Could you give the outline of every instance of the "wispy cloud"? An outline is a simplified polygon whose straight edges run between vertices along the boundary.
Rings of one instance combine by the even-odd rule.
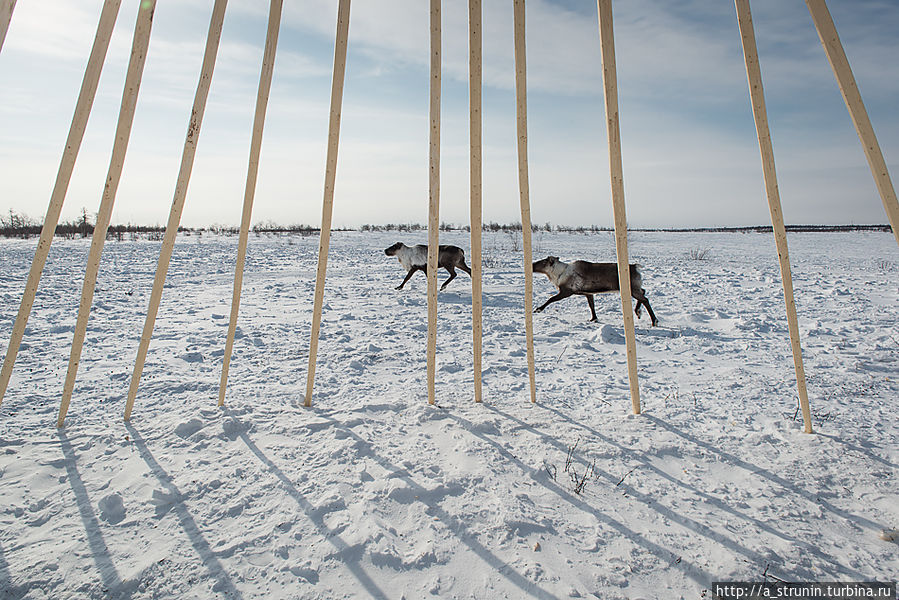
[[[628,214],[636,226],[765,222],[767,213],[738,30],[732,3],[709,0],[630,0],[613,4]],[[335,222],[425,220],[427,192],[428,5],[420,0],[355,1],[352,9]],[[753,11],[787,220],[800,221],[883,221],[883,211],[804,3],[756,1]],[[534,220],[610,222],[599,40],[595,3],[572,0],[527,0],[530,161]],[[5,168],[0,184],[0,209],[15,208],[36,215],[43,213],[99,14],[99,3],[46,0],[18,4],[0,61],[0,154]],[[313,223],[319,219],[337,0],[299,0],[286,3],[263,151],[257,218]],[[158,4],[134,131],[115,213],[124,220],[165,220],[203,54],[212,1],[181,0]],[[230,0],[184,223],[237,222],[269,5],[262,0]],[[484,1],[485,153],[485,218],[503,221],[518,220],[514,106],[512,3],[506,0]],[[859,0],[829,3],[888,161],[893,169],[899,154],[899,116],[894,109],[899,87],[899,10],[893,1]],[[450,221],[467,221],[467,142],[468,15],[466,2],[443,2],[443,217]],[[106,169],[131,42],[137,4],[125,3],[122,7],[66,210],[96,205]]]

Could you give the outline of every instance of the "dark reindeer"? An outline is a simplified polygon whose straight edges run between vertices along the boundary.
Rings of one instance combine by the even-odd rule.
[[[398,242],[383,251],[389,256],[396,256],[403,267],[408,271],[402,283],[395,289],[400,290],[418,269],[427,274],[427,262],[428,246],[419,244],[411,247],[407,246],[401,242]],[[465,262],[464,251],[459,247],[452,245],[439,245],[438,262],[438,268],[444,268],[450,273],[450,277],[441,285],[440,290],[444,289],[457,275],[455,268],[459,268],[471,276],[471,271]]]
[[[592,315],[591,321],[597,321],[594,303],[594,293],[619,291],[618,265],[614,263],[594,263],[580,260],[567,264],[552,255],[542,260],[533,263],[533,271],[545,274],[560,291],[534,311],[540,313],[550,304],[576,294],[586,296]],[[636,317],[641,318],[641,306],[645,305],[654,327],[658,322],[642,287],[642,277],[639,270],[641,265],[630,264],[630,278],[631,294],[637,301],[635,311]]]

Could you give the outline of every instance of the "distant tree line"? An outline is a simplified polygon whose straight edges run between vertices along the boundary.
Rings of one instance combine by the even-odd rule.
[[[0,216],[0,233],[5,237],[28,237],[39,234],[41,230],[41,224],[24,215],[16,213],[11,208],[9,214]]]
[[[42,222],[10,209],[7,214],[0,215],[0,236],[26,238],[41,235]],[[89,214],[86,209],[82,208],[81,215],[75,219],[59,223],[54,235],[66,238],[89,237],[93,235],[96,217]],[[159,225],[129,225],[111,225],[107,232],[107,239],[123,240],[126,234],[132,239],[142,238],[161,239],[166,228]],[[265,234],[298,234],[304,236],[317,234],[321,229],[304,224],[282,225],[270,220],[256,223],[251,229],[257,236]],[[788,232],[890,231],[889,224],[877,225],[785,225]],[[629,231],[694,232],[717,232],[772,233],[771,225],[735,227],[659,228],[630,228]],[[612,231],[611,227],[553,225],[548,222],[542,225],[532,224],[532,231],[559,232],[586,234]],[[418,232],[427,230],[427,225],[416,223],[389,223],[384,225],[364,224],[358,230],[365,232]],[[204,228],[179,227],[179,232],[200,235],[205,232],[222,235],[236,235],[240,231],[236,226],[212,225]],[[492,221],[481,226],[484,232],[501,232],[511,234],[523,231],[521,222],[502,224]],[[470,226],[442,222],[439,227],[441,231],[461,231],[470,232]],[[334,231],[354,231],[354,228],[338,228]]]
[[[845,225],[791,225],[787,224],[784,229],[788,232],[839,232],[862,231],[874,231],[889,232],[892,228],[887,224],[859,225]],[[727,232],[750,233],[773,233],[773,228],[770,224],[760,226],[726,227],[667,228],[654,228],[650,229],[638,228],[629,228],[630,231],[688,232]]]
[[[252,229],[258,235],[265,233],[268,234],[280,234],[284,233],[291,234],[299,234],[303,236],[311,235],[319,232],[321,228],[315,228],[306,224],[283,225],[270,221],[266,221],[255,224]],[[235,232],[240,232],[235,227]]]
[[[543,225],[531,224],[532,232],[544,231],[548,232],[557,231],[561,232],[594,233],[602,231],[611,231],[611,228],[594,225],[577,227],[560,225],[554,226],[548,222]],[[383,225],[363,224],[360,229],[364,232],[373,231],[398,231],[403,232],[424,231],[428,229],[427,225],[417,223],[403,224],[388,223]],[[521,232],[524,226],[519,222],[503,224],[493,221],[481,225],[483,232]],[[461,231],[470,232],[470,226],[441,222],[439,226],[440,231]]]
[[[7,214],[0,217],[0,235],[7,237],[20,237],[25,238],[40,235],[42,228],[42,223],[23,214],[14,212],[11,208]],[[59,223],[56,230],[56,235],[70,238],[91,236],[94,230],[94,226],[86,210],[82,208],[82,214],[76,219]]]
[[[0,216],[0,236],[25,238],[39,236],[42,230],[42,222],[10,209],[8,213]],[[87,238],[93,235],[95,228],[96,215],[91,215],[83,207],[80,216],[72,220],[60,222],[56,228],[54,235],[69,239],[80,237]],[[146,237],[150,239],[161,239],[166,228],[158,225],[138,225],[130,224],[110,225],[107,229],[107,239],[122,240],[127,233],[132,239],[139,237]],[[179,226],[179,232],[190,233],[203,231]]]
[[[39,236],[42,230],[42,222],[10,209],[8,213],[0,216],[0,236],[25,238]],[[126,234],[131,239],[145,238],[152,240],[162,240],[166,227],[159,225],[138,225],[130,223],[126,224],[110,225],[107,229],[107,239],[123,240]],[[73,220],[60,222],[55,229],[55,236],[71,239],[78,237],[91,237],[95,229],[96,215],[91,215],[83,208],[79,217]],[[272,222],[261,222],[252,227],[255,234],[270,233],[298,233],[302,235],[316,233],[320,230],[307,225],[279,225]],[[239,233],[240,228],[214,224],[203,228],[178,227],[179,233],[202,235],[205,232],[214,234],[227,235]]]
[[[717,232],[772,233],[773,229],[771,225],[760,226],[669,228],[641,228],[629,227],[628,231],[643,232]],[[887,232],[891,230],[889,224],[859,225],[784,225],[787,232],[836,232],[859,231],[880,231]],[[594,225],[582,226],[553,225],[549,223],[541,225],[535,224],[531,226],[533,232],[562,232],[584,234],[615,231],[613,228]],[[428,226],[421,224],[388,224],[382,225],[365,224],[361,226],[361,231],[398,231],[403,232],[426,231]],[[491,222],[481,225],[484,232],[497,232],[512,233],[523,231],[521,222],[506,224]],[[442,222],[438,228],[442,231],[461,231],[470,232],[470,226],[453,224]]]

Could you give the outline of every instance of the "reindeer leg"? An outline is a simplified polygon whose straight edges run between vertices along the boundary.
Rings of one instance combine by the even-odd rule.
[[[635,308],[635,312],[639,319],[641,305],[645,306],[650,317],[653,328],[658,325],[658,321],[651,307],[645,294],[645,290],[641,288],[639,291],[635,290],[632,290],[632,295],[637,301],[637,305]]]
[[[445,266],[444,268],[450,273],[450,277],[442,284],[440,290],[443,290],[457,275],[453,267],[451,266]]]
[[[594,300],[594,294],[584,294],[588,302],[592,315],[590,322],[597,322],[597,316],[595,311]]]
[[[643,299],[645,299],[643,289],[634,289],[632,286],[631,291],[632,297],[636,299],[637,303],[634,309],[636,315],[638,319],[641,318],[641,310]]]
[[[409,280],[415,272],[417,270],[416,267],[414,267],[408,271],[405,277],[400,285],[395,288],[397,290],[401,290],[404,286]]]
[[[541,312],[550,304],[568,297],[574,293],[566,290],[565,291],[561,291],[557,294],[553,296],[548,300],[541,306],[535,310],[535,314]]]
[[[651,319],[652,326],[654,327],[658,325],[658,320],[645,296],[642,301],[646,308],[649,315]]]

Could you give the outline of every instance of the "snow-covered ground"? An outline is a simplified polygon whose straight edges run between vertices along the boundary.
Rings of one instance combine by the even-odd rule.
[[[591,323],[584,298],[566,299],[535,316],[538,404],[529,403],[524,333],[521,255],[505,233],[485,237],[484,404],[472,402],[471,284],[463,273],[440,296],[437,407],[427,405],[425,377],[426,311],[425,277],[417,273],[403,291],[393,290],[405,273],[383,250],[397,240],[421,244],[425,234],[337,232],[332,245],[313,408],[303,407],[318,236],[251,237],[241,314],[225,409],[216,408],[237,237],[184,236],[178,242],[132,421],[124,424],[122,415],[160,243],[142,240],[108,241],[73,401],[64,430],[55,426],[89,240],[55,240],[15,372],[0,411],[0,598],[665,598],[708,598],[712,580],[896,580],[899,576],[899,546],[879,536],[898,527],[899,253],[892,233],[791,233],[789,240],[815,435],[802,434],[774,240],[765,234],[631,233],[631,257],[644,265],[644,285],[661,326],[637,321],[637,347],[644,415],[632,416],[618,294],[597,297],[598,323]],[[0,253],[0,351],[5,353],[36,240],[1,240]],[[534,255],[599,261],[615,259],[612,234],[538,233]],[[546,277],[535,278],[535,303],[554,293]],[[449,232],[440,241],[469,248],[467,233]]]

